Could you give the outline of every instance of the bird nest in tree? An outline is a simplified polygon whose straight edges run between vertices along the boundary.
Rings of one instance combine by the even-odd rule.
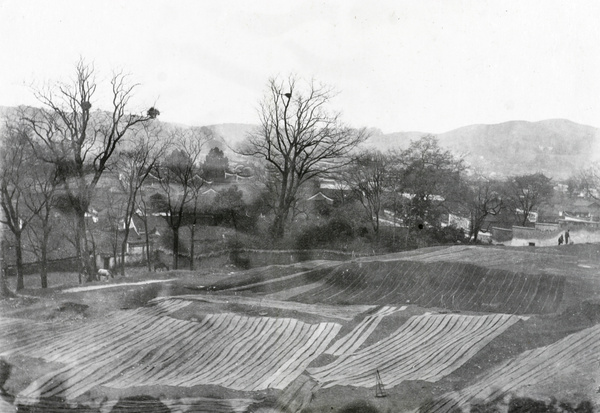
[[[147,112],[147,116],[148,116],[153,119],[160,115],[160,111],[157,109],[153,107],[151,107]]]

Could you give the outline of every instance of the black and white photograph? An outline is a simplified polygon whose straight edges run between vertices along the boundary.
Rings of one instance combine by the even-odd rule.
[[[600,413],[600,2],[593,0],[373,0],[196,0],[0,0],[0,413]]]

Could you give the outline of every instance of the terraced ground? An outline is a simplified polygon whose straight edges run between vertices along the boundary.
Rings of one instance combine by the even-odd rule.
[[[600,287],[590,272],[599,265],[588,249],[581,255],[556,254],[549,250],[486,248],[464,246],[421,250],[347,262],[313,262],[246,271],[214,283],[193,274],[150,286],[128,284],[90,291],[51,292],[51,300],[101,304],[106,296],[106,308],[71,318],[39,315],[40,308],[47,310],[52,302],[37,301],[30,311],[5,312],[0,319],[0,358],[13,365],[13,373],[4,386],[15,399],[0,396],[0,401],[35,411],[75,411],[247,412],[262,410],[288,412],[332,412],[358,401],[380,411],[415,411],[432,412],[469,411],[474,403],[493,402],[506,403],[507,397],[533,395],[542,398],[552,395],[599,402],[597,388],[600,378]],[[527,271],[526,258],[543,262],[550,270]],[[376,372],[382,381],[387,397],[375,398]],[[131,296],[141,297],[143,305],[131,309]],[[115,296],[127,296],[127,306],[114,303]]]
[[[513,314],[551,313],[556,311],[562,300],[565,281],[564,277],[553,275],[524,274],[492,269],[484,269],[473,264],[440,262],[436,263],[426,263],[407,261],[344,264],[338,267],[324,278],[325,283],[322,287],[294,296],[293,300],[310,303],[322,303],[399,304],[412,303],[426,308],[433,307],[445,308],[453,310],[486,311]]]
[[[62,368],[50,372],[37,380],[19,394],[22,402],[39,397],[60,397],[73,400],[97,385],[118,388],[161,385],[190,387],[207,384],[221,385],[228,388],[245,391],[263,390],[267,388],[283,389],[305,370],[306,366],[327,347],[342,326],[334,323],[309,325],[290,318],[248,317],[231,314],[207,315],[201,322],[191,322],[160,315],[142,309],[114,315],[106,320],[85,326],[79,329],[56,335],[46,345],[36,342],[4,352],[3,356],[15,353],[26,356],[64,364]]]
[[[379,371],[382,380],[389,386],[395,386],[406,380],[422,380],[434,382],[449,374],[463,364],[489,342],[519,320],[518,317],[505,315],[477,316],[448,314],[444,315],[424,315],[412,317],[397,330],[384,339],[363,349],[344,354],[332,363],[322,367],[307,370],[318,382],[324,383],[324,388],[339,385],[372,387],[375,372]]]
[[[423,406],[420,412],[450,412],[469,407],[474,400],[498,400],[513,392],[533,386],[549,386],[561,376],[573,376],[583,372],[592,384],[586,383],[588,388],[582,388],[590,392],[598,392],[597,380],[600,376],[600,324],[566,337],[550,345],[527,351],[496,366],[489,372],[478,378],[477,382],[457,392],[452,392],[444,395],[436,402]]]

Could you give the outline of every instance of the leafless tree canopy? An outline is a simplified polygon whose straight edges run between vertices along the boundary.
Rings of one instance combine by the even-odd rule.
[[[98,110],[92,111],[98,86],[92,66],[81,59],[76,67],[74,80],[70,83],[59,83],[34,92],[44,109],[22,109],[21,117],[29,126],[33,139],[37,141],[42,149],[36,154],[40,160],[57,166],[64,186],[78,221],[77,237],[77,252],[82,264],[82,268],[91,278],[93,273],[89,259],[84,215],[88,210],[95,189],[100,179],[119,144],[129,131],[148,122],[156,117],[157,111],[139,115],[128,113],[128,106],[136,85],[128,83],[128,77],[122,73],[115,73],[110,81],[110,95],[111,107],[106,111]]]
[[[578,178],[586,194],[596,200],[600,200],[600,162],[597,162],[585,169],[580,172]]]
[[[173,239],[173,268],[178,269],[179,235],[179,230],[184,223],[190,209],[193,211],[191,215],[195,215],[197,209],[200,190],[204,183],[200,171],[201,154],[206,143],[211,137],[210,131],[205,128],[193,128],[191,129],[177,129],[173,131],[170,140],[173,144],[172,150],[165,160],[154,168],[156,175],[159,180],[164,196],[155,203],[157,208],[163,211],[168,225],[172,231]]]
[[[119,173],[119,182],[125,196],[124,225],[123,238],[121,242],[121,274],[125,275],[125,257],[128,239],[132,220],[138,206],[139,194],[144,183],[164,155],[170,143],[167,139],[160,141],[159,136],[162,130],[159,125],[152,123],[145,123],[136,129],[131,138],[129,148],[119,151],[116,162]],[[146,252],[149,256],[149,241],[146,245]],[[151,260],[148,255],[148,262]]]
[[[490,216],[496,215],[506,208],[502,199],[502,184],[495,180],[489,178],[480,174],[475,174],[471,179],[465,182],[464,197],[470,222],[469,235],[476,241],[486,218]]]
[[[361,152],[354,157],[353,161],[346,169],[343,175],[346,183],[363,207],[368,216],[375,233],[379,232],[380,215],[383,209],[385,192],[390,190],[390,175],[389,171],[390,165],[394,160],[393,156],[389,155],[385,155],[378,151],[367,150]]]
[[[288,80],[271,79],[268,83],[268,92],[260,107],[260,128],[250,136],[241,151],[242,154],[264,159],[267,165],[269,178],[276,188],[277,197],[273,227],[273,236],[278,237],[283,236],[288,215],[295,202],[298,189],[307,181],[341,167],[348,161],[345,157],[360,143],[368,137],[364,130],[357,131],[342,124],[339,113],[330,112],[328,106],[334,94],[331,88],[320,85],[313,81],[306,84],[291,76]]]

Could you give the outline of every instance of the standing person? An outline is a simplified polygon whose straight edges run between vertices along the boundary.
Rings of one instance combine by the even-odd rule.
[[[565,245],[569,245],[569,241],[570,235],[568,228],[567,231],[565,233]]]
[[[561,234],[558,239],[558,244],[559,246],[562,245],[563,241],[563,235]]]

